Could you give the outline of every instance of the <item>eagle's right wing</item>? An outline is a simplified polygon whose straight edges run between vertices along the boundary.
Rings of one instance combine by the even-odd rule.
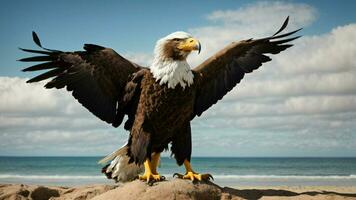
[[[288,43],[298,38],[300,36],[288,38],[290,36],[300,30],[300,29],[280,35],[279,33],[285,29],[288,23],[288,18],[287,18],[280,29],[275,34],[270,37],[259,39],[252,39],[246,40],[229,45],[207,60],[195,68],[193,70],[198,87],[196,96],[193,116],[199,116],[206,110],[221,99],[241,81],[246,73],[250,73],[259,68],[262,64],[271,60],[271,58],[264,54],[277,54],[294,45]]]
[[[26,62],[43,62],[22,70],[29,71],[48,70],[47,71],[27,81],[28,83],[37,82],[51,78],[53,78],[44,86],[49,89],[54,88],[60,89],[66,87],[67,91],[72,91],[72,95],[85,107],[96,116],[102,120],[116,127],[120,125],[124,116],[124,106],[123,98],[125,94],[125,86],[131,76],[142,68],[119,55],[114,50],[96,45],[86,44],[83,48],[87,51],[65,52],[43,48],[37,35],[33,31],[33,39],[36,44],[44,50],[40,50],[20,49],[27,52],[41,54],[38,56],[20,59],[19,61]]]

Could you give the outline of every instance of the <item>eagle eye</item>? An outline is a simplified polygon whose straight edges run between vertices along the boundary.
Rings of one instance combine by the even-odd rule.
[[[174,38],[173,41],[180,41],[182,40],[178,38]]]

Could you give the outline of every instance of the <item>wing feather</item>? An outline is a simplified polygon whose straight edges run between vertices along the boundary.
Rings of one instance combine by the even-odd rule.
[[[299,38],[300,36],[288,38],[285,38],[299,31],[300,29],[294,31],[279,35],[288,25],[289,16],[284,22],[282,26],[275,34],[270,37],[255,40],[253,39],[246,40],[236,43],[232,43],[204,62],[200,65],[193,69],[198,86],[196,96],[193,116],[199,116],[206,110],[221,99],[241,81],[246,73],[250,73],[259,68],[263,63],[271,61],[271,58],[264,54],[277,54],[294,45],[287,43]]]
[[[33,71],[44,70],[60,67],[60,64],[56,62],[46,62],[44,63],[39,64],[23,69],[22,71],[26,72],[29,71]]]
[[[27,81],[28,83],[37,82],[50,79],[45,85],[46,89],[56,88],[58,89],[66,87],[67,90],[72,92],[73,97],[97,117],[116,127],[121,124],[125,108],[122,101],[126,84],[130,76],[140,70],[142,67],[127,60],[111,49],[91,44],[84,44],[85,51],[65,52],[43,48],[39,38],[35,32],[33,32],[33,41],[44,50],[20,49],[27,52],[41,55],[21,59],[18,61],[27,62],[44,62],[24,69],[22,71],[28,71],[49,70]]]

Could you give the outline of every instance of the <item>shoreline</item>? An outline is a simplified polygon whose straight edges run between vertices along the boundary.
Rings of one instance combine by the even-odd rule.
[[[153,198],[169,199],[174,195],[180,195],[184,199],[189,199],[195,197],[209,199],[270,199],[298,199],[302,200],[313,199],[319,200],[324,199],[356,199],[356,186],[245,186],[223,187],[210,182],[204,183],[193,183],[187,180],[173,179],[172,180],[156,183],[152,186],[148,186],[145,182],[135,181],[128,183],[118,185],[98,184],[84,185],[71,187],[63,186],[30,185],[18,184],[6,184],[0,183],[0,200],[15,199],[27,199],[31,200],[40,199],[50,199],[54,200],[67,199],[93,199],[101,200],[118,199],[130,199],[134,198],[145,199],[155,199]],[[188,196],[193,194],[196,196]]]

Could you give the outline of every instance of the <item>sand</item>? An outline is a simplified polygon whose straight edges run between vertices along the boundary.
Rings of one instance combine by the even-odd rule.
[[[150,186],[143,182],[139,181],[135,181],[121,185],[93,185],[77,187],[62,187],[15,184],[0,184],[0,200],[45,200],[49,199],[54,200],[63,200],[67,199],[80,200],[90,199],[97,200],[112,200],[116,199],[125,200],[125,199],[132,200],[136,199],[140,200],[159,199],[175,199],[179,200],[192,199],[202,200],[206,199],[227,200],[252,199],[280,199],[319,200],[326,199],[330,200],[337,199],[356,199],[356,186],[344,187],[321,186],[295,187],[243,187],[230,188],[232,187],[221,187],[212,183],[193,183],[187,180],[173,179],[173,180],[156,183]]]

